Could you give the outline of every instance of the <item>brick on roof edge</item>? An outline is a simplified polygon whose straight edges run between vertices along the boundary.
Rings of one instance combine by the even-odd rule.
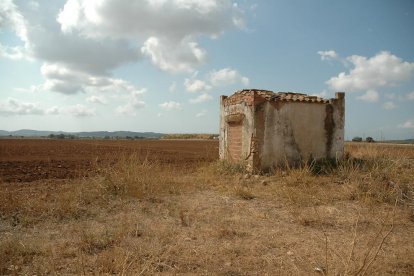
[[[250,94],[255,92],[259,95],[263,96],[266,100],[271,101],[286,101],[301,102],[324,103],[329,103],[331,99],[326,99],[319,97],[315,96],[311,96],[306,94],[294,92],[274,92],[269,90],[259,89],[242,89],[244,90],[239,90],[227,98],[231,98],[234,96],[241,95],[239,94],[245,95]]]

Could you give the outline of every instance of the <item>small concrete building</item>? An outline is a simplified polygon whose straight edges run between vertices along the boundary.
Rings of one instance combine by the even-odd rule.
[[[336,158],[342,158],[344,151],[345,93],[340,92],[336,93],[336,98],[328,99],[298,93],[282,92],[277,93],[265,90],[250,89],[238,91],[229,97],[221,96],[220,103],[221,107],[219,147],[220,158],[231,162],[240,163],[245,162],[251,171],[266,171],[278,166],[283,166],[287,164],[294,166],[313,159]]]

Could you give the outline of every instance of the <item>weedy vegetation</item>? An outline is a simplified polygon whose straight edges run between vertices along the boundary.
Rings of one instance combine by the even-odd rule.
[[[414,275],[414,147],[373,144],[346,144],[346,159],[335,161],[310,162],[298,168],[282,168],[265,175],[249,175],[243,165],[232,165],[221,161],[205,162],[183,166],[148,160],[136,154],[122,154],[114,164],[97,164],[96,175],[84,178],[39,180],[31,183],[0,183],[0,275],[31,274],[109,274],[150,275],[157,274],[252,275]]]

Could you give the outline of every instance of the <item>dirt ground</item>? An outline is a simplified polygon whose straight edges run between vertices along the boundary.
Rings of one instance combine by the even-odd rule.
[[[0,139],[0,182],[30,182],[45,179],[72,179],[96,174],[96,167],[105,164],[115,163],[120,156],[136,153],[141,158],[182,167],[193,167],[202,162],[212,161],[218,159],[218,141],[206,140],[61,140],[39,139]]]
[[[241,167],[218,161],[218,141],[160,141],[40,140],[0,140],[0,275],[181,275],[223,275],[227,276],[250,275],[414,275],[414,147],[352,143],[346,145],[347,158],[336,164],[316,164],[295,168],[279,169],[268,175],[250,175]]]

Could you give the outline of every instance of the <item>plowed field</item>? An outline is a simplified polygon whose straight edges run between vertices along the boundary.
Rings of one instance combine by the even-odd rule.
[[[208,140],[60,140],[38,139],[0,139],[0,182],[30,182],[42,179],[60,179],[73,178],[94,175],[97,164],[106,165],[113,163],[124,154],[136,153],[142,160],[146,159],[183,168],[190,168],[201,162],[208,162],[218,159],[218,141]]]

